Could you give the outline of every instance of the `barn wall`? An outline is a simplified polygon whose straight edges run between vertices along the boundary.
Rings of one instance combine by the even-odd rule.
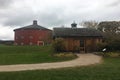
[[[96,50],[96,47],[97,43],[102,42],[102,39],[100,38],[91,38],[93,37],[89,38],[85,37],[86,38],[64,38],[65,41],[66,51],[75,51],[77,47],[78,48],[79,46],[79,50],[81,50],[84,48],[84,52],[92,52]],[[84,40],[85,42],[84,41],[85,46],[83,47],[80,47],[80,40]],[[83,51],[79,51],[81,52]]]
[[[15,33],[15,39],[14,39],[16,44],[21,45],[37,45],[39,41],[45,41],[49,36],[50,33],[51,35],[51,31],[47,30],[16,30]]]
[[[87,38],[86,40],[86,44],[84,45],[86,45],[85,49],[87,49],[84,51],[88,52],[92,52],[97,50],[97,47],[96,47],[98,43],[102,42],[102,39],[100,38]]]

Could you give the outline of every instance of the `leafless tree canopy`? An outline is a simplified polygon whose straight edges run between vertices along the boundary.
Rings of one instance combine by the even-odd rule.
[[[98,22],[96,21],[82,21],[80,24],[80,25],[85,27],[88,28],[97,28]]]

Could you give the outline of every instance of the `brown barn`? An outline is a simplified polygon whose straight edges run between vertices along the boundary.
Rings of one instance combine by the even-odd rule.
[[[42,26],[38,25],[36,20],[34,20],[32,25],[30,25],[20,28],[14,30],[15,34],[14,40],[15,38],[15,44],[18,45],[45,45],[43,44],[48,43],[51,41],[49,40],[51,36],[49,35],[52,35],[52,31]]]
[[[72,23],[74,24],[71,24],[72,28],[54,28],[53,33],[54,39],[57,38],[63,38],[65,42],[66,50],[67,51],[72,51],[87,52],[91,52],[96,51],[96,47],[97,43],[102,42],[102,34],[98,31],[94,29],[86,28],[77,28],[77,24],[76,23]]]

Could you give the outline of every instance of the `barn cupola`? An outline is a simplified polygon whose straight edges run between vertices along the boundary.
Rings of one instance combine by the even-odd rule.
[[[71,25],[72,28],[77,28],[77,23],[76,25],[75,20]]]
[[[37,20],[34,20],[33,23],[33,25],[37,25]]]

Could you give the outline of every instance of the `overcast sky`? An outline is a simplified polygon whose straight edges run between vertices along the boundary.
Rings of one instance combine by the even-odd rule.
[[[70,24],[74,21],[79,24],[82,21],[96,20],[97,21],[106,21],[104,20],[111,21],[115,20],[119,21],[120,19],[120,0],[0,0],[0,40],[13,40],[14,38],[14,34],[13,29],[20,27],[21,27],[32,24],[32,21],[37,19],[39,24],[48,28],[55,27],[60,27],[61,25],[70,26]]]

